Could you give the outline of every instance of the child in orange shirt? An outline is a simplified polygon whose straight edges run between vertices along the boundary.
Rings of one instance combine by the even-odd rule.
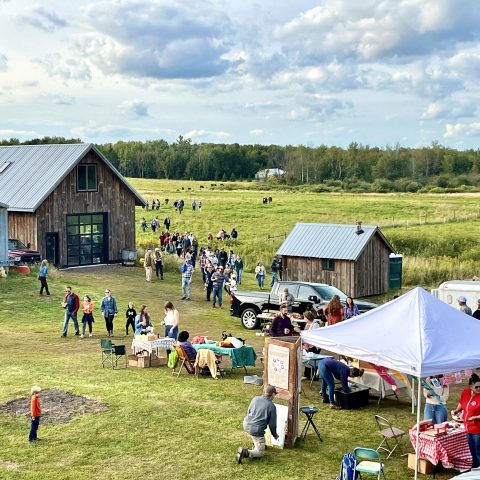
[[[40,404],[39,395],[42,389],[38,386],[33,386],[31,389],[31,408],[30,412],[31,416],[31,427],[29,435],[29,442],[32,443],[36,442],[37,438],[37,431],[39,426],[40,418],[42,414]]]
[[[89,328],[89,337],[92,337],[92,323],[94,323],[94,319],[92,314],[94,307],[89,296],[84,296],[82,307],[83,314],[82,323],[82,331],[81,338],[84,338],[85,330],[87,323]]]

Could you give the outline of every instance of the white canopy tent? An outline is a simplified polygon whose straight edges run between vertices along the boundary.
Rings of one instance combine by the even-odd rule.
[[[480,321],[461,312],[437,299],[423,289],[418,287],[404,295],[362,315],[340,323],[330,327],[302,332],[302,341],[327,350],[397,370],[418,378],[417,423],[420,419],[420,403],[421,397],[420,378],[440,374],[475,368],[480,366],[480,350],[478,343],[480,336]],[[415,480],[418,473],[415,469]]]

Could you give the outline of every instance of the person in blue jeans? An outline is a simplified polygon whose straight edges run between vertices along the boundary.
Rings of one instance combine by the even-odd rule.
[[[76,337],[80,335],[78,322],[77,319],[77,313],[80,306],[79,297],[72,291],[72,287],[67,286],[65,291],[66,293],[62,305],[65,310],[63,330],[62,336],[65,337],[67,336],[68,326],[69,321],[71,318],[74,324],[75,332]]]
[[[242,277],[244,266],[243,260],[240,255],[237,255],[234,266],[235,269],[237,274],[237,284],[241,285],[242,281]]]
[[[446,405],[449,395],[449,385],[442,385],[442,381],[443,375],[435,375],[437,376],[428,377],[425,382],[424,385],[423,393],[426,399],[424,411],[424,420],[432,420],[434,424],[439,424],[447,421],[448,417],[448,412]]]
[[[343,363],[332,358],[327,358],[319,361],[318,372],[322,380],[321,393],[324,403],[330,403],[330,408],[335,409],[341,409],[341,407],[335,403],[335,378],[341,382],[342,389],[344,393],[350,393],[350,389],[348,383],[348,377],[358,377],[363,375],[364,371],[365,370],[354,367],[350,367]],[[327,396],[327,388],[328,390],[328,399]]]
[[[226,280],[224,275],[222,266],[218,266],[216,271],[212,275],[211,279],[213,287],[213,298],[212,300],[213,308],[215,308],[217,299],[218,299],[218,303],[220,308],[222,308],[222,293],[224,285]]]

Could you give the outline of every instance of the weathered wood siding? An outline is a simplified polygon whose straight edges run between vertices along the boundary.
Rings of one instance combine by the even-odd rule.
[[[67,251],[66,218],[67,214],[101,213],[108,213],[108,261],[113,262],[121,260],[121,252],[124,248],[135,249],[135,198],[128,189],[94,151],[90,151],[81,161],[80,164],[97,163],[97,176],[98,192],[77,192],[77,171],[76,166],[51,194],[46,199],[36,212],[38,229],[37,242],[38,249],[43,258],[46,254],[45,245],[45,233],[50,232],[59,232],[60,265],[67,265]]]
[[[350,293],[354,287],[354,262],[342,260],[335,260],[335,270],[322,270],[322,259],[318,258],[294,257],[283,257],[283,258],[283,280],[305,281],[309,282],[324,283],[336,286],[347,293]]]
[[[356,262],[355,277],[356,292],[355,296],[367,296],[384,294],[388,291],[389,281],[389,255],[391,252],[385,243],[377,233],[373,237],[367,245]]]
[[[17,212],[8,212],[8,238],[21,240],[26,246],[29,242],[31,244],[31,248],[35,250],[38,249],[37,240],[37,226],[35,214],[31,213]]]
[[[375,234],[367,245],[357,261],[335,260],[335,267],[334,271],[322,270],[322,258],[291,257],[283,256],[283,279],[288,280],[324,283],[332,285],[354,297],[359,297],[384,294],[388,291],[389,261],[390,250],[378,234]]]

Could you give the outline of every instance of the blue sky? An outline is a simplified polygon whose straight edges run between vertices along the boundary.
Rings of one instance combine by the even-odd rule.
[[[479,98],[480,50],[480,9],[476,0],[335,0],[323,1],[295,0],[225,0],[199,1],[147,0],[85,1],[43,0],[36,3],[22,0],[0,0],[0,138],[29,138],[48,135],[78,137],[95,143],[162,138],[170,142],[182,134],[197,143],[206,142],[347,146],[351,141],[378,146],[392,145],[423,146],[435,141],[456,148],[477,148],[480,137]]]

